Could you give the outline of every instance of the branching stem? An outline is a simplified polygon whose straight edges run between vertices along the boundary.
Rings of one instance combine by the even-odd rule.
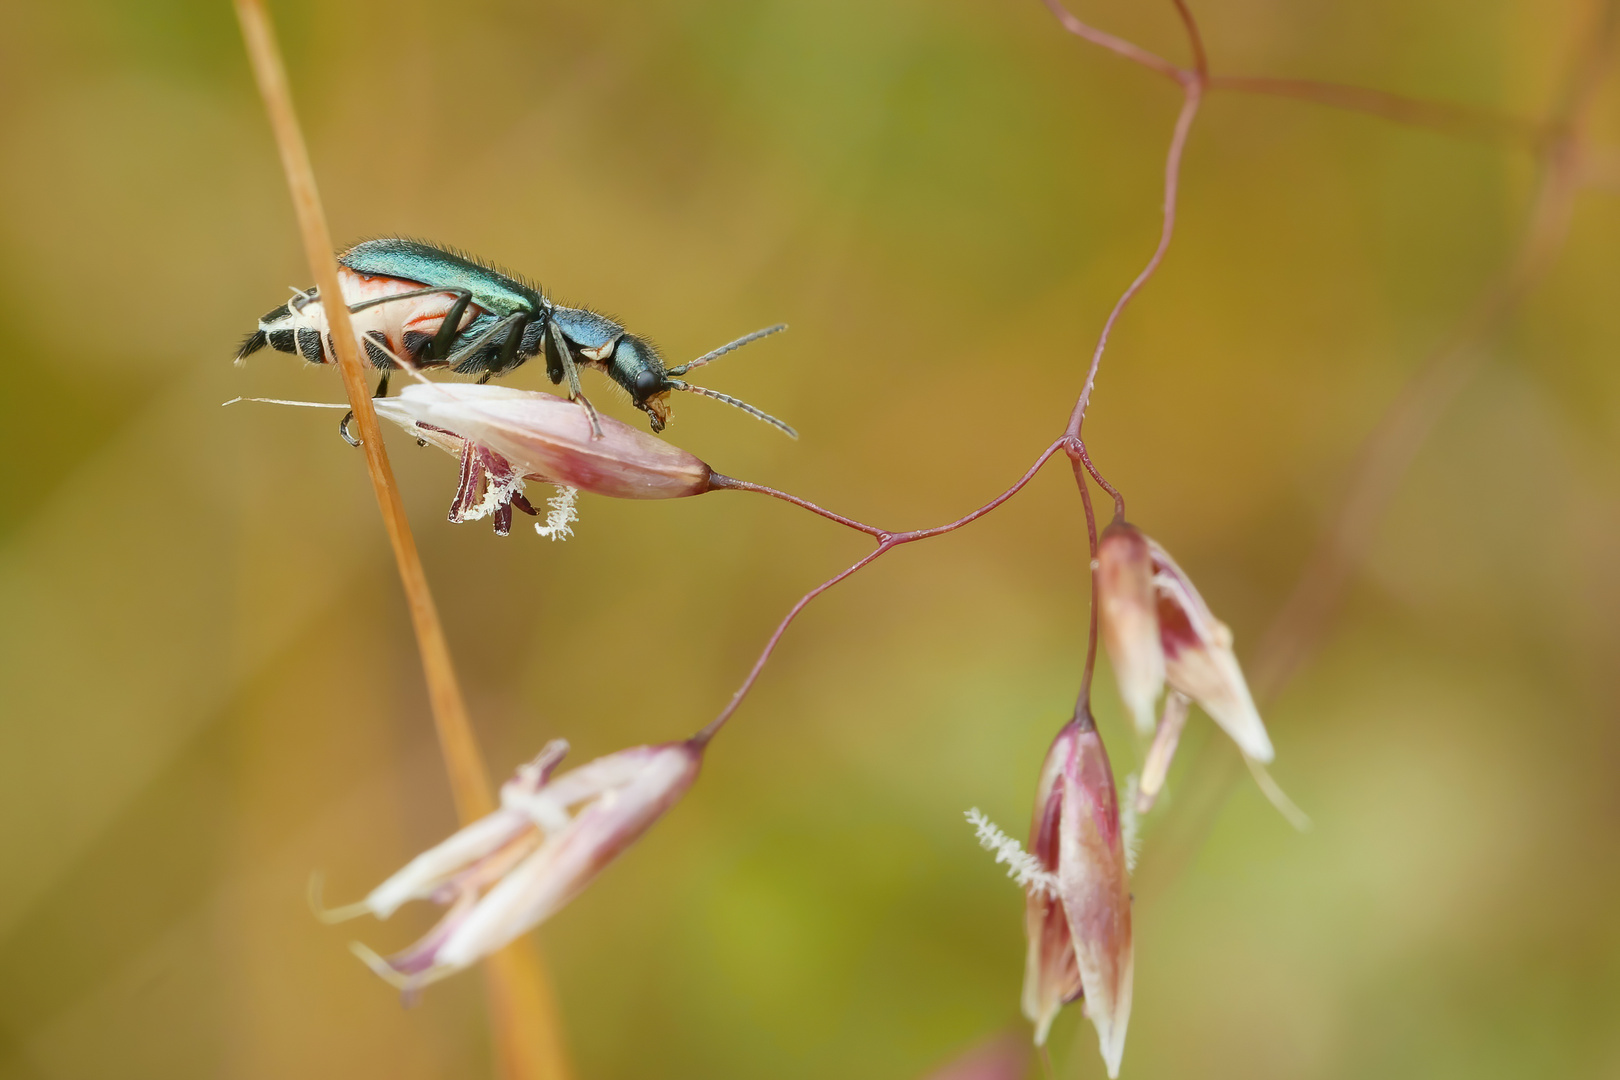
[[[1059,448],[1071,458],[1086,517],[1093,576],[1087,651],[1076,715],[1087,714],[1099,633],[1094,580],[1099,535],[1086,478],[1092,478],[1113,500],[1116,520],[1125,518],[1125,499],[1092,462],[1081,432],[1108,341],[1123,311],[1159,270],[1174,235],[1182,165],[1192,125],[1207,91],[1222,90],[1295,98],[1444,132],[1519,141],[1537,149],[1547,170],[1524,246],[1512,266],[1414,386],[1382,430],[1369,440],[1371,461],[1314,561],[1307,568],[1273,630],[1286,629],[1296,646],[1262,648],[1256,685],[1263,692],[1274,689],[1312,647],[1388,493],[1436,416],[1472,369],[1462,356],[1536,279],[1559,245],[1567,225],[1570,197],[1582,179],[1607,175],[1591,167],[1575,135],[1597,85],[1620,0],[1606,1],[1601,26],[1559,110],[1544,124],[1506,114],[1321,81],[1211,74],[1202,37],[1187,0],[1172,0],[1188,38],[1194,66],[1188,69],[1079,19],[1058,0],[1042,0],[1067,32],[1176,82],[1183,94],[1166,157],[1159,242],[1147,263],[1119,297],[1105,320],[1064,434],[1043,452],[1024,477],[996,499],[958,521],[935,528],[897,534],[841,515],[777,489],[719,477],[714,486],[765,493],[875,538],[878,548],[800,598],[775,629],[746,678],[719,715],[698,736],[706,742],[734,714],[755,683],[789,625],[811,601],[895,547],[960,528],[1014,496]]]
[[[1208,86],[1209,74],[1207,56],[1199,29],[1186,0],[1172,0],[1175,6],[1189,40],[1189,45],[1194,57],[1194,70],[1200,82]]]
[[[1080,435],[1085,413],[1111,332],[1126,306],[1154,275],[1166,254],[1174,232],[1181,167],[1188,136],[1202,97],[1207,64],[1195,21],[1183,0],[1175,0],[1191,41],[1196,63],[1195,70],[1182,69],[1128,42],[1088,26],[1069,13],[1059,0],[1044,0],[1068,31],[1174,79],[1182,87],[1183,101],[1173,131],[1165,165],[1160,238],[1151,257],[1115,303],[1101,331],[1079,396],[1072,410],[1065,433],[1045,449],[1022,478],[995,499],[958,520],[935,528],[894,533],[839,515],[803,499],[771,488],[720,477],[716,487],[755,491],[780,499],[878,539],[878,548],[801,597],[779,623],[744,680],[718,716],[695,737],[706,743],[734,714],[753,687],[789,625],[811,601],[897,546],[955,531],[988,513],[1020,491],[1058,450],[1065,450],[1072,462],[1086,516],[1091,562],[1094,568],[1098,547],[1095,513],[1085,479],[1088,473],[1114,501],[1116,517],[1124,517],[1124,498],[1093,464]],[[1086,660],[1075,716],[1089,715],[1089,696],[1097,649],[1098,627],[1093,568],[1093,601],[1090,607]]]
[[[710,488],[756,492],[787,502],[847,527],[868,534],[883,543],[892,535],[883,529],[834,513],[810,501],[770,487],[739,480],[719,474],[712,474],[710,478]]]
[[[1082,389],[1071,414],[1065,434],[1074,438],[1079,437],[1104,353],[1115,325],[1125,308],[1157,271],[1167,251],[1174,233],[1181,164],[1188,135],[1202,98],[1202,85],[1196,77],[1185,85],[1183,103],[1178,114],[1166,159],[1159,242],[1148,262],[1117,300],[1106,319],[1094,350]]]
[[[1189,73],[1184,69],[1163,58],[1140,47],[1129,41],[1090,26],[1071,13],[1060,0],[1042,0],[1066,31],[1092,44],[1105,49],[1179,83],[1184,83]]]
[[[817,597],[895,548],[955,531],[993,511],[1023,489],[1065,442],[1061,439],[1050,444],[1013,485],[985,504],[952,522],[932,528],[892,533],[832,513],[807,502],[766,487],[733,481],[717,486],[756,491],[799,505],[830,519],[873,536],[880,541],[874,550],[803,595],[792,607],[778,624],[743,681],[719,715],[693,738],[701,744],[706,744],[725,724],[737,710],[753,687],[786,631],[804,608]]]
[[[1083,446],[1076,437],[1072,443],[1066,443],[1083,507],[1086,522],[1089,554],[1089,577],[1091,588],[1087,642],[1083,672],[1074,715],[1077,720],[1090,715],[1090,694],[1095,665],[1098,642],[1099,606],[1096,601],[1096,582],[1099,542],[1094,509],[1087,484],[1088,471],[1082,463]]]

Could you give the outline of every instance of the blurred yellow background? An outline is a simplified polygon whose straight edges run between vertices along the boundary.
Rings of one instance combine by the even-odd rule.
[[[354,899],[454,825],[397,579],[359,455],[338,441],[331,414],[219,403],[241,394],[339,400],[336,373],[267,352],[233,368],[235,345],[307,273],[269,134],[224,0],[76,0],[7,4],[0,46],[0,311],[7,347],[0,518],[0,1077],[478,1077],[491,1071],[479,978],[457,976],[408,1010],[344,948],[352,936],[386,950],[413,940],[433,911],[329,929],[309,916],[303,888],[319,868],[332,903]],[[944,523],[1005,487],[1062,427],[1103,314],[1152,249],[1175,87],[1064,34],[1035,0],[802,0],[426,4],[300,1],[273,5],[336,237],[406,234],[454,244],[530,275],[558,299],[610,312],[678,361],[779,319],[792,331],[727,359],[704,380],[796,424],[798,444],[716,403],[683,398],[667,435],[723,470],[895,528]],[[1296,835],[1244,780],[1220,809],[1197,856],[1137,899],[1137,993],[1124,1069],[1128,1077],[1620,1077],[1620,799],[1616,799],[1620,500],[1620,209],[1611,190],[1581,195],[1568,248],[1418,454],[1324,650],[1268,710],[1280,780],[1317,822]],[[1019,1021],[1022,901],[961,820],[973,804],[1021,835],[1044,747],[1073,704],[1087,617],[1085,536],[1071,477],[1057,467],[973,529],[895,553],[806,612],[680,807],[541,933],[580,1077],[913,1077]],[[1215,94],[1192,133],[1179,234],[1162,273],[1120,324],[1087,427],[1095,460],[1128,494],[1132,518],[1176,554],[1252,658],[1383,409],[1512,250],[1534,177],[1528,152],[1293,102]],[[859,537],[775,501],[725,493],[661,505],[586,499],[572,543],[445,523],[455,463],[392,432],[389,443],[492,769],[503,775],[555,735],[573,741],[575,759],[690,733],[718,711],[791,601],[866,549]],[[1234,0],[1197,6],[1217,72],[1327,78],[1540,116],[1593,20],[1589,3]],[[1179,61],[1187,56],[1171,4],[1093,0],[1085,15]],[[1101,1076],[1093,1033],[1070,1008],[1053,1036],[1059,1076]],[[1139,754],[1103,665],[1097,711],[1122,778]],[[1196,716],[1169,797],[1232,753]],[[1594,130],[1620,142],[1611,87]],[[595,380],[596,401],[642,423]]]

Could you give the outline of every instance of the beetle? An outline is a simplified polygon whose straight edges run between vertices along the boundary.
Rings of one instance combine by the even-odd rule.
[[[686,382],[681,376],[741,346],[786,328],[781,324],[750,334],[686,364],[668,368],[655,346],[596,311],[554,304],[533,284],[464,253],[409,239],[386,237],[360,243],[338,254],[340,284],[368,361],[382,372],[376,396],[386,396],[390,372],[396,367],[447,367],[458,373],[479,375],[479,383],[504,375],[543,351],[551,383],[568,382],[569,396],[587,410],[594,432],[601,435],[595,409],[582,391],[579,372],[583,366],[600,370],[629,395],[633,406],[648,414],[652,431],[661,432],[669,418],[669,391],[686,391],[730,404],[796,438],[790,426],[737,398]],[[237,351],[237,363],[267,346],[321,364],[333,351],[317,289],[311,288],[264,315]],[[349,415],[339,425],[346,440],[358,444],[348,432]]]

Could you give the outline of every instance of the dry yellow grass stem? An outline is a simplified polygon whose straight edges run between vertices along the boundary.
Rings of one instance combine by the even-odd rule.
[[[443,631],[384,446],[346,305],[328,302],[324,306],[344,387],[361,435],[368,470],[398,566],[418,643],[437,731],[459,817],[465,824],[495,809],[487,772],[469,719]],[[255,78],[266,106],[289,185],[310,270],[323,299],[341,296],[331,238],[272,26],[260,0],[234,0]],[[500,1073],[509,1080],[559,1080],[567,1075],[553,1001],[532,945],[521,940],[486,962],[489,1004]]]

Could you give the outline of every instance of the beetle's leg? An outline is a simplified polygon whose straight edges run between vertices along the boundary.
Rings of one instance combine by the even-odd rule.
[[[505,372],[515,358],[525,331],[530,321],[529,317],[525,316],[517,320],[509,332],[498,356],[494,371]]]
[[[602,438],[603,435],[596,410],[583,393],[577,364],[574,360],[566,338],[553,324],[550,329],[550,336],[556,347],[569,387],[570,399],[578,401],[586,412],[591,424],[593,438]]]
[[[521,321],[526,322],[531,316],[525,312],[518,312],[501,319],[480,334],[470,343],[446,358],[445,363],[453,370],[468,357],[475,355],[484,345],[495,339],[498,334],[511,328],[514,322]]]
[[[361,445],[360,441],[349,434],[349,425],[354,419],[354,411],[348,410],[340,421],[340,435],[352,446],[357,447]],[[388,394],[391,369],[383,369],[373,398],[386,398]],[[418,440],[420,444],[423,440]]]
[[[592,430],[592,439],[603,439],[603,433],[600,424],[598,414],[593,405],[583,393],[575,395],[575,399],[580,404],[588,416]]]
[[[347,411],[340,422],[339,431],[340,435],[350,446],[358,448],[362,445],[361,440],[350,433],[349,426],[354,418],[353,410]]]
[[[548,377],[553,385],[560,384],[565,376],[561,358],[556,343],[556,327],[554,321],[549,320],[543,329],[542,340],[543,350],[546,360]]]
[[[341,437],[352,446],[357,447],[361,446],[361,441],[350,434],[349,427],[354,418],[353,410],[348,410],[340,421],[339,429]],[[383,369],[373,398],[384,398],[388,397],[391,369]],[[424,440],[418,440],[420,446]]]
[[[603,439],[603,433],[600,424],[598,414],[593,405],[583,393],[577,393],[574,399],[582,406],[588,417],[592,428],[592,439]]]
[[[460,323],[471,300],[471,291],[460,290],[458,298],[443,319],[429,347],[428,354],[432,360],[442,360],[447,357],[452,342],[458,330]]]
[[[424,288],[386,295],[365,300],[349,306],[350,314],[376,306],[400,300],[409,299],[438,294],[448,294],[455,295],[459,298],[470,298],[470,292],[463,289],[443,287],[424,287]],[[304,294],[301,299],[306,302],[315,294],[315,290],[311,290],[310,294]]]

